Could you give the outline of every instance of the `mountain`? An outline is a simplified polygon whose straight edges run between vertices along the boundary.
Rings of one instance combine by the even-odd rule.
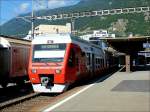
[[[150,14],[148,13],[143,13],[145,14],[139,13],[136,13],[132,14],[125,14],[109,16],[99,17],[80,18],[75,21],[75,29],[81,31],[85,31],[97,29],[106,29],[117,34],[119,36],[124,36],[130,34],[128,33],[132,33],[136,35],[150,35]],[[55,14],[64,13],[76,12],[83,11],[97,10],[104,9],[111,9],[120,8],[133,7],[150,6],[150,0],[80,0],[82,1],[73,6],[65,7],[58,8],[49,10],[44,10],[36,11],[35,14],[37,16],[43,16]],[[11,35],[19,37],[24,37],[28,32],[31,28],[31,24],[21,19],[20,19],[15,18],[0,26],[0,34],[3,35]],[[70,20],[59,20],[55,21],[41,20],[35,20],[35,26],[39,25],[40,24],[66,24],[66,22],[70,22]],[[23,14],[19,16],[23,16],[22,17],[31,15],[29,12],[28,14]]]

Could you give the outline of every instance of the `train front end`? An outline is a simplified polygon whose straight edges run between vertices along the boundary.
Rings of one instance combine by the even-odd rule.
[[[67,43],[65,43],[69,40],[64,36],[65,37],[60,37],[62,36],[55,34],[57,35],[52,35],[39,37],[35,38],[32,42],[32,46],[30,56],[29,67],[28,71],[29,73],[29,77],[32,84],[33,88],[35,92],[57,93],[61,93],[61,92],[65,91],[68,86],[68,84],[65,79],[65,74],[66,64],[65,64],[67,60],[66,59],[67,47]]]

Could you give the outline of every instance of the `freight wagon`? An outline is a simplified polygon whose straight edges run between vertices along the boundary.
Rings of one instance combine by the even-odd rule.
[[[0,38],[0,85],[4,87],[6,87],[8,83],[12,82],[15,83],[19,84],[24,83],[25,80],[28,80],[27,71],[28,66],[29,52],[31,42],[27,40],[20,39],[12,37],[5,36],[1,35]]]

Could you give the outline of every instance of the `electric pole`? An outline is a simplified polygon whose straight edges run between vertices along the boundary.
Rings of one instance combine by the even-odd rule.
[[[71,30],[72,34],[75,34],[75,19],[73,17],[71,20]]]
[[[31,38],[34,39],[34,0],[32,0],[32,7],[31,20],[32,24],[31,22]]]

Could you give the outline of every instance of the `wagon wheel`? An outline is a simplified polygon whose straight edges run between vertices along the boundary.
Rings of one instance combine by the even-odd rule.
[[[4,88],[6,88],[10,79],[9,80],[8,74],[9,76],[9,72],[7,71],[5,72],[4,72],[0,78],[0,85]]]

